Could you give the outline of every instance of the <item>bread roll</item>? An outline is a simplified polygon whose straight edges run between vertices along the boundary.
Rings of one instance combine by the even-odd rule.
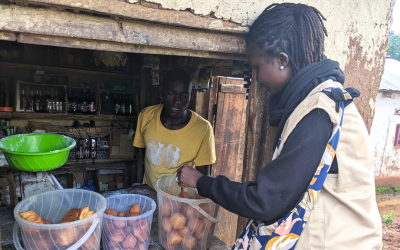
[[[92,234],[88,239],[88,240],[83,243],[83,247],[87,250],[93,250],[97,249],[100,242],[96,242],[96,237]]]
[[[113,219],[113,225],[117,228],[118,228],[122,229],[126,227],[126,223],[125,220],[119,220],[115,219],[114,221]]]
[[[168,243],[169,247],[171,245],[175,246],[181,244],[182,242],[182,238],[177,231],[172,231],[172,232],[168,234]]]
[[[185,226],[187,218],[182,214],[178,213],[174,213],[171,218],[171,222],[173,229],[181,229]]]
[[[172,207],[170,201],[167,199],[163,199],[162,206],[162,213],[163,217],[170,217],[171,215]]]
[[[203,220],[202,220],[198,218],[193,218],[193,219],[189,221],[188,226],[187,226],[190,231],[196,233],[201,233],[203,231],[204,225]]]
[[[196,246],[196,238],[194,237],[188,236],[190,237],[187,237],[183,238],[183,246],[186,248],[192,249],[193,248]]]
[[[143,219],[142,219],[135,223],[135,224],[133,228],[133,234],[136,238],[138,241],[142,243],[146,241],[150,235],[150,224],[147,220]]]
[[[79,215],[78,219],[81,220],[91,216],[96,213],[94,212],[96,211],[89,211],[89,207],[87,206],[83,208],[82,208],[79,214]]]
[[[141,209],[139,205],[132,205],[130,208],[129,213],[132,214],[140,215],[141,213]]]
[[[74,208],[70,210],[65,214],[65,215],[62,220],[63,224],[65,222],[71,222],[75,221],[79,219],[79,215],[81,211],[82,210],[78,208]]]
[[[128,234],[126,238],[122,243],[122,245],[121,243],[122,248],[127,249],[134,249],[137,244],[137,240],[132,234]]]
[[[44,225],[45,224],[54,224],[52,222],[48,220],[42,219]]]
[[[202,239],[204,235],[203,232],[201,233],[196,233],[192,234],[194,235],[196,239],[201,240]]]
[[[104,213],[111,216],[117,216],[117,214],[114,209],[109,209],[104,212]]]
[[[108,233],[108,235],[110,240],[119,243],[125,240],[125,233],[120,229],[115,229]]]
[[[73,227],[63,228],[65,229],[54,230],[52,236],[54,236],[57,246],[68,246],[74,243],[75,242],[75,238],[74,231]]]
[[[187,227],[185,225],[185,227],[179,230],[178,229],[178,233],[179,233],[181,237],[185,237],[185,235],[191,235],[191,234]]]
[[[167,232],[169,232],[173,230],[172,226],[170,222],[170,218],[164,218],[162,221],[162,229]]]
[[[192,195],[190,193],[183,191],[181,191],[179,195],[179,197],[189,199],[193,199]]]
[[[123,212],[120,212],[116,215],[119,217],[127,217],[128,214]]]
[[[130,227],[134,226],[134,224],[136,220],[135,220],[131,219],[133,220],[128,220],[127,222],[128,226],[132,226]],[[133,214],[129,214],[125,217],[135,217],[139,215]]]
[[[34,211],[30,210],[26,212],[20,212],[19,215],[20,215],[22,219],[26,220],[26,221],[38,224],[43,224],[43,222],[40,216],[35,213]]]

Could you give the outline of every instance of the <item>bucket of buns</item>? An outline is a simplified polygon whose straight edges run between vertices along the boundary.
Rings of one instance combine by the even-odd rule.
[[[16,222],[14,227],[13,238],[16,249],[37,250],[48,249],[73,250],[77,249],[88,250],[96,250],[100,249],[101,230],[101,223],[102,215],[106,207],[106,201],[104,197],[94,192],[80,189],[63,189],[44,193],[27,198],[21,201],[14,209],[14,215]],[[19,229],[21,232],[23,246],[21,246],[18,234]]]
[[[156,203],[150,198],[145,196],[134,194],[123,194],[112,196],[107,198],[107,208],[103,215],[102,226],[102,234],[103,250],[147,250],[149,245],[151,226],[154,212],[156,208]]]
[[[218,205],[211,200],[200,196],[196,189],[190,188],[181,189],[175,181],[177,175],[168,175],[161,178],[157,181],[155,186],[157,193],[157,198],[159,213],[159,242],[166,250],[180,250],[178,249],[189,250],[193,249],[200,250],[205,250],[210,247],[215,225],[221,219],[217,216],[218,212]]]

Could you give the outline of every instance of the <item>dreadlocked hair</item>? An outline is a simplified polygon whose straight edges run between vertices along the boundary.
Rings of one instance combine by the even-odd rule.
[[[273,4],[267,7],[252,25],[246,38],[246,47],[254,47],[263,51],[269,57],[274,56],[282,52],[287,54],[292,64],[292,69],[294,74],[304,67],[314,62],[318,62],[324,60],[324,44],[325,36],[328,36],[323,21],[327,21],[324,17],[316,8],[301,4],[284,3],[280,4]]]

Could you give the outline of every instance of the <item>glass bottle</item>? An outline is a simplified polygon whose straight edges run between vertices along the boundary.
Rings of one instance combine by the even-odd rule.
[[[26,110],[28,105],[27,104],[27,96],[25,94],[25,87],[22,87],[22,92],[20,96],[20,109],[24,110],[25,112]]]
[[[120,109],[120,115],[125,115],[125,110],[126,112],[125,106],[126,108],[125,101],[125,95],[121,94],[119,98],[120,101],[118,102],[121,104]]]
[[[39,87],[37,87],[36,90],[36,94],[34,98],[34,110],[35,112],[39,112],[40,111],[41,101],[41,97],[39,91]]]
[[[87,114],[88,106],[87,108],[88,102],[88,90],[84,89],[83,92],[83,97],[82,104],[83,102],[82,110],[82,114],[86,115]]]
[[[30,87],[30,94],[28,98],[27,97],[28,105],[28,110],[33,111],[34,109],[34,94],[33,87]]]
[[[43,92],[41,87],[39,90],[39,94],[41,99],[40,100],[40,110],[41,112],[45,112],[46,106],[45,108],[46,102],[46,100],[44,94],[44,90]]]
[[[77,89],[77,96],[76,100],[77,106],[76,113],[82,113],[83,108],[83,104],[82,100],[83,100],[82,96],[83,92],[81,89]]]
[[[89,101],[88,108],[89,106],[88,110],[88,113],[94,115],[95,113],[95,92],[93,89],[91,90],[90,91],[89,97],[90,96]]]
[[[72,92],[71,97],[72,95],[71,102],[71,110],[73,114],[76,114],[77,110],[77,91],[76,89],[72,89]]]
[[[114,94],[114,114],[117,115],[119,114],[119,106],[118,102],[119,104],[118,94]]]
[[[128,104],[127,108],[127,112],[126,112],[128,116],[132,115],[133,109],[133,103],[132,99],[133,101],[132,95],[127,95],[128,97],[127,106]]]

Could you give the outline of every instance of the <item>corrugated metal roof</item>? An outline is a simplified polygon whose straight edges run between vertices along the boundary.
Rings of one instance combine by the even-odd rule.
[[[380,90],[400,91],[400,62],[393,59],[386,59],[385,68],[384,74],[383,74],[380,86]]]

